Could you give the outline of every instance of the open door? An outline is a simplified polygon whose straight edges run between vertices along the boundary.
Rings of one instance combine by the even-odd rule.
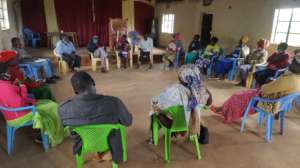
[[[202,48],[204,48],[210,43],[212,28],[213,18],[213,14],[204,13],[202,19],[202,25],[201,36],[201,40]]]

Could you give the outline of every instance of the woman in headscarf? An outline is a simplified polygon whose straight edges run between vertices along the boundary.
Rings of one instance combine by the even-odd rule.
[[[286,68],[289,64],[289,60],[290,56],[286,51],[288,48],[288,44],[286,43],[280,43],[278,46],[277,52],[273,53],[267,60],[268,64],[266,69],[259,71],[257,71],[254,75],[254,77],[259,86],[263,86],[262,85],[267,83],[270,82],[269,78],[273,77],[275,74],[277,70]]]
[[[234,61],[233,58],[238,59],[244,59],[249,55],[250,51],[249,47],[247,45],[249,38],[248,36],[242,36],[240,40],[239,39],[239,43],[235,48],[232,54],[228,55],[224,58],[219,60],[216,67],[216,72],[217,76],[221,79],[224,79],[226,74],[232,69]]]
[[[218,38],[214,36],[213,38],[212,36],[210,43],[205,49],[203,53],[199,58],[200,59],[196,60],[196,64],[200,67],[202,72],[206,73],[208,67],[211,62],[212,57],[215,56],[219,57],[222,53],[221,52],[221,48],[218,44],[219,39]]]
[[[257,43],[257,49],[256,49],[250,54],[246,57],[244,62],[245,64],[240,66],[240,74],[241,82],[237,85],[240,85],[245,86],[248,75],[251,69],[253,70],[251,71],[258,70],[263,66],[266,62],[268,55],[268,51],[266,50],[269,45],[269,41],[265,39],[260,39]]]
[[[96,35],[95,34],[88,44],[87,48],[90,53],[92,53],[95,58],[100,58],[101,62],[101,72],[106,73],[108,72],[107,61],[108,63],[108,55],[106,51],[106,47],[101,43],[98,36]]]
[[[37,100],[29,98],[28,97],[27,89],[25,85],[18,83],[19,82],[10,81],[10,75],[8,72],[8,67],[7,63],[0,62],[0,88],[1,92],[0,97],[0,106],[8,108],[17,108],[34,105],[37,111],[35,115],[30,111],[26,110],[18,112],[7,111],[3,110],[1,111],[6,121],[7,125],[14,127],[22,126],[32,120],[34,129],[40,129],[42,133],[49,135],[49,141],[52,146],[56,145],[61,143],[65,136],[64,128],[63,128],[60,120],[58,116],[58,105],[54,102],[50,100]]]
[[[54,100],[52,93],[49,87],[44,82],[40,81],[34,81],[28,78],[25,78],[23,73],[20,69],[16,61],[15,61],[17,54],[15,51],[9,50],[4,51],[0,52],[0,62],[9,64],[8,65],[8,72],[10,75],[10,80],[13,81],[17,81],[20,83],[24,84],[27,88],[29,93],[33,94],[36,99],[47,99]]]
[[[200,36],[201,35],[198,34],[194,35],[193,39],[189,46],[187,56],[186,54],[185,60],[185,64],[194,64],[199,57],[199,53],[201,48]]]
[[[170,86],[161,92],[159,96],[154,97],[151,102],[152,106],[151,119],[155,115],[162,116],[168,120],[172,120],[171,116],[166,116],[161,113],[160,112],[171,107],[178,106],[183,106],[185,116],[185,120],[189,129],[189,133],[193,135],[199,134],[200,130],[200,112],[203,106],[210,105],[212,102],[211,94],[206,88],[203,83],[201,75],[199,68],[195,65],[184,65],[178,70],[179,83],[174,84]],[[171,126],[166,123],[167,128]],[[160,121],[163,123],[165,121]]]
[[[169,42],[169,43],[166,50],[166,54],[163,55],[163,59],[164,65],[163,69],[166,70],[168,70],[174,66],[176,60],[176,56],[177,54],[181,55],[183,51],[183,45],[181,39],[181,37],[179,33],[177,33],[172,36],[173,39]]]
[[[240,121],[247,106],[252,97],[259,96],[265,98],[276,99],[287,95],[293,93],[300,91],[300,84],[299,86],[300,80],[300,51],[296,50],[294,59],[289,67],[289,70],[287,71],[277,79],[270,83],[263,85],[261,89],[252,89],[244,90],[234,94],[230,98],[226,100],[222,107],[218,108],[212,107],[212,111],[216,112],[224,117],[224,123],[230,123],[236,121]],[[279,105],[276,103],[264,103],[258,102],[257,106],[264,110],[275,114],[279,112],[278,109]],[[253,114],[255,110],[251,109],[249,114]]]

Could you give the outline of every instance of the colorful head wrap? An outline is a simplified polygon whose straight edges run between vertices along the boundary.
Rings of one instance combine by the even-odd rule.
[[[10,50],[3,50],[5,51],[1,51],[0,54],[0,62],[5,63],[6,63],[12,60],[16,57],[17,53],[16,51]]]
[[[241,40],[242,44],[245,44],[249,42],[249,37],[246,35],[245,35],[241,37]]]
[[[201,72],[198,66],[190,64],[186,65],[184,65],[179,69],[178,73],[180,82],[188,88],[190,89],[192,95],[191,96],[189,100],[189,106],[192,110],[194,108],[199,104],[206,104],[209,97],[209,95],[206,89],[203,84],[201,73]]]
[[[269,45],[269,41],[265,39],[260,39],[257,43],[257,47],[260,48],[266,49]]]
[[[286,43],[280,43],[278,46],[278,50],[283,51],[287,50],[288,48],[288,44]]]

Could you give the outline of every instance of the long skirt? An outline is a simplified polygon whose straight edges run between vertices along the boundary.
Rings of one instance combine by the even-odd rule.
[[[224,122],[226,123],[230,123],[235,121],[239,121],[243,116],[243,114],[248,104],[252,97],[257,96],[258,96],[259,92],[258,90],[254,89],[249,89],[251,90],[246,90],[240,91],[234,94],[228,99],[226,101],[223,105],[222,107],[221,114],[224,118]],[[249,114],[253,114],[254,113],[254,109],[251,109],[249,113]]]

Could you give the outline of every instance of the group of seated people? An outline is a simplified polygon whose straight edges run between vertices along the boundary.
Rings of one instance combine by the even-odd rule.
[[[120,57],[122,68],[126,69],[128,67],[128,63],[130,58],[130,54],[135,54],[129,52],[135,52],[135,47],[139,47],[139,58],[137,64],[137,68],[139,68],[143,62],[144,63],[149,64],[149,69],[153,68],[152,67],[152,64],[150,60],[150,53],[153,48],[153,42],[152,38],[150,38],[148,34],[146,34],[142,37],[137,36],[133,39],[131,39],[131,44],[128,40],[128,39],[127,35],[123,35],[117,42],[115,48],[118,52],[118,57]],[[101,71],[105,73],[107,72],[107,68],[105,63],[108,55],[107,52],[106,48],[100,41],[98,36],[94,36],[90,41],[87,47],[88,51],[93,54],[94,57],[102,59],[101,60]]]
[[[198,135],[200,143],[204,144],[208,143],[203,130],[207,129],[201,119],[201,112],[204,107],[209,107],[213,111],[223,116],[226,123],[240,120],[246,107],[253,96],[260,96],[266,98],[277,98],[300,91],[300,50],[296,50],[292,59],[286,51],[288,47],[287,43],[282,43],[278,46],[278,50],[268,58],[267,48],[269,44],[267,40],[259,40],[256,49],[251,52],[247,45],[248,37],[243,36],[235,50],[239,51],[223,57],[222,49],[218,44],[218,37],[213,37],[210,44],[205,48],[204,52],[200,53],[201,47],[200,36],[196,34],[189,47],[186,59],[186,65],[181,66],[178,70],[178,81],[165,89],[158,96],[152,97],[151,104],[150,121],[153,122],[153,118],[157,117],[161,124],[168,128],[172,126],[173,118],[162,112],[171,107],[182,106],[187,128],[189,134]],[[19,126],[33,119],[34,127],[49,135],[50,144],[54,146],[61,143],[68,134],[65,127],[75,127],[93,124],[121,124],[125,126],[130,126],[133,119],[123,102],[119,98],[97,94],[96,89],[96,83],[87,72],[76,71],[71,78],[71,83],[75,96],[59,105],[55,101],[49,88],[44,82],[27,80],[24,76],[19,67],[20,62],[40,67],[48,66],[53,68],[51,62],[45,58],[44,63],[37,63],[22,54],[26,52],[22,48],[17,40],[13,40],[15,51],[6,51],[0,52],[0,106],[15,108],[34,105],[38,111],[34,117],[28,109],[18,113],[7,111],[1,111],[7,123],[13,126]],[[203,82],[203,74],[215,56],[218,57],[216,64],[222,77],[228,69],[227,66],[232,64],[231,58],[244,58],[239,65],[241,80],[240,84],[245,85],[249,73],[253,72],[254,66],[257,71],[253,75],[257,82],[257,88],[240,91],[234,94],[220,107],[213,106],[213,96]],[[77,54],[74,46],[67,36],[62,36],[56,47],[55,51],[74,70],[80,66],[80,58]],[[183,47],[180,35],[176,34],[168,46],[167,53],[164,57],[164,68],[168,69],[175,65],[176,53],[183,54]],[[112,160],[117,163],[122,161],[121,141],[120,132],[115,132],[108,139],[111,149]],[[153,40],[145,36],[137,45],[140,49],[141,58],[140,62],[147,60],[151,69],[150,52],[153,47]],[[88,46],[88,51],[103,60],[107,59],[107,52],[104,45],[100,44],[99,37],[94,36]],[[127,36],[123,36],[118,45],[119,55],[123,62],[123,67],[127,68],[128,56],[130,45],[127,40]],[[71,131],[71,135],[75,140],[73,154],[79,153],[83,144],[79,136]],[[277,104],[258,103],[257,106],[277,114]],[[109,152],[95,154],[94,160],[104,160]],[[278,79],[271,79],[278,69],[287,68]],[[106,72],[106,66],[102,64],[102,71]],[[55,74],[51,71],[53,76],[47,76],[50,80]],[[152,136],[149,141],[153,143]],[[253,109],[250,114],[254,113]],[[259,67],[266,64],[264,67]]]

